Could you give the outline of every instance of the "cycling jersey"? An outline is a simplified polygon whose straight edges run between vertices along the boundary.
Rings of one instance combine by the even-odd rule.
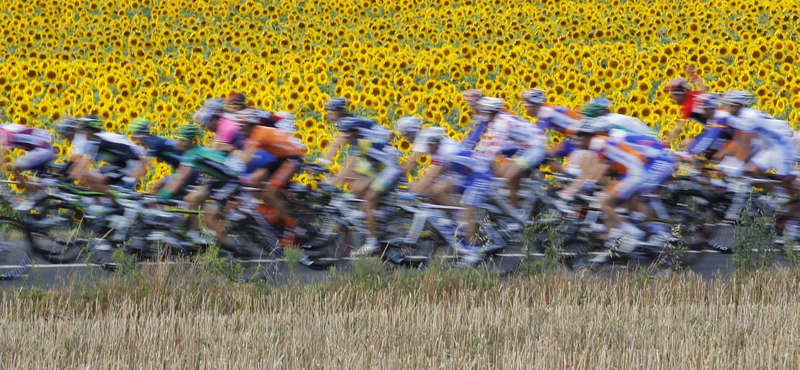
[[[276,128],[264,127],[255,127],[252,132],[246,143],[247,148],[248,147],[266,151],[278,158],[299,157],[306,154],[306,147],[296,138],[290,133]]]
[[[737,119],[727,112],[719,109],[714,112],[713,118],[704,121],[707,126],[692,142],[687,149],[688,153],[694,155],[703,155],[710,156],[718,151],[733,138],[734,129],[730,126],[730,122]],[[738,123],[734,123],[733,126],[738,126]]]
[[[244,169],[242,163],[233,157],[228,156],[225,152],[201,146],[195,146],[185,152],[181,161],[181,166],[186,166],[197,169],[209,175],[216,180],[228,180],[238,178],[238,176]]]
[[[551,106],[545,105],[540,107],[537,116],[537,125],[543,130],[553,130],[562,134],[567,134],[570,127],[572,127],[580,121],[580,116],[575,112],[565,107],[559,106]]]
[[[612,169],[624,174],[608,187],[609,192],[622,199],[626,199],[637,193],[651,190],[665,180],[674,170],[676,162],[669,152],[667,144],[647,135],[628,134],[614,137],[607,137],[599,136],[592,139],[589,148],[600,156],[601,160],[610,165]]]
[[[600,120],[606,124],[610,131],[620,131],[627,133],[642,135],[655,136],[655,132],[651,128],[641,121],[633,117],[614,113],[610,113],[595,119]]]
[[[702,112],[703,113],[701,109],[695,107],[696,102],[696,98],[704,92],[692,91],[685,91],[684,99],[680,105],[680,112],[681,118],[686,119],[691,119],[703,123],[706,121],[701,116]]]
[[[50,143],[52,138],[49,132],[45,130],[31,128],[23,125],[15,124],[2,124],[0,127],[0,146],[25,150],[27,153],[16,160],[15,164],[15,168],[20,171],[44,172],[48,163],[53,160],[55,156]]]
[[[11,148],[16,148],[29,151],[39,148],[44,149],[51,149],[51,144],[52,136],[48,131],[44,130],[31,128],[20,124],[9,123],[7,124],[0,124],[0,145]]]
[[[178,140],[161,137],[153,135],[149,135],[144,137],[142,140],[144,144],[148,149],[148,156],[159,159],[170,165],[173,169],[179,167],[184,151],[177,148]]]
[[[510,157],[517,153],[517,151],[528,149],[536,142],[535,135],[541,135],[541,131],[528,121],[520,117],[507,113],[500,112],[496,115],[493,121],[489,123],[487,133],[478,143],[474,150],[490,158],[494,158],[498,155],[502,155],[506,157]]]
[[[747,134],[753,134],[751,155],[750,162],[756,165],[763,171],[774,169],[779,176],[789,175],[793,167],[795,159],[795,146],[793,140],[794,131],[786,122],[772,117],[764,112],[749,108],[741,108],[737,117],[727,116],[723,121],[737,131]]]
[[[477,207],[481,205],[488,195],[490,188],[492,174],[491,163],[490,159],[483,155],[474,151],[466,150],[462,150],[448,155],[442,155],[438,160],[440,165],[444,167],[446,171],[444,177],[451,181],[456,191],[462,194],[462,203],[468,206]]]
[[[116,166],[123,167],[127,165],[129,161],[138,161],[144,153],[143,149],[132,142],[125,136],[107,132],[101,132],[93,135],[88,141],[85,154],[89,160],[94,160],[103,161]]]

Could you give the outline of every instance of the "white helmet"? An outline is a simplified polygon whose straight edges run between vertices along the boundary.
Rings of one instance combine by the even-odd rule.
[[[421,145],[413,149],[418,152],[424,154],[434,154],[430,152],[430,144],[441,141],[445,137],[445,133],[444,128],[440,127],[429,127],[422,130],[419,134]]]
[[[407,116],[401,118],[397,120],[396,125],[397,130],[399,131],[401,135],[406,135],[412,133],[418,132],[421,128],[421,122],[420,118],[413,116]]]
[[[721,103],[727,106],[736,105],[748,106],[752,101],[753,97],[750,93],[740,90],[729,90],[722,95],[721,99]]]
[[[502,98],[488,97],[482,97],[478,102],[478,111],[481,113],[497,113],[502,109],[505,102]]]

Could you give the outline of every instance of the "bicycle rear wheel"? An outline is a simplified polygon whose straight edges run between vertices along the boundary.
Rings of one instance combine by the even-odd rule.
[[[53,198],[47,198],[40,206],[35,208],[30,217],[26,222],[30,231],[28,235],[32,248],[50,262],[55,263],[66,263],[74,261],[78,258],[82,250],[92,237],[103,237],[95,233],[98,229],[88,226],[89,222],[85,219],[82,211],[75,205]]]

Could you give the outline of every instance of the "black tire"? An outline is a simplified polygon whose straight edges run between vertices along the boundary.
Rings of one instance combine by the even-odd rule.
[[[89,241],[99,229],[91,226],[84,222],[84,215],[82,211],[73,205],[55,198],[47,198],[36,210],[36,214],[29,217],[26,221],[29,230],[29,241],[34,251],[42,256],[52,263],[69,263],[78,259],[84,247],[88,245]]]
[[[382,244],[387,245],[383,255],[384,259],[397,266],[417,268],[423,268],[427,265],[435,251],[435,243],[432,238],[432,231],[423,229],[422,233],[416,243],[411,245],[404,240],[412,224],[412,219],[395,219],[386,224],[384,228],[385,232],[381,238]]]
[[[0,270],[0,281],[5,280],[12,280],[27,273],[31,264],[31,259],[27,252],[30,236],[26,225],[18,220],[4,217],[0,217],[0,252],[10,252],[16,249],[22,252],[22,258],[15,268]]]

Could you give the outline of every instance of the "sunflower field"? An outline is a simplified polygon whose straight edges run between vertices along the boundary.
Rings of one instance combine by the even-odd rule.
[[[7,121],[48,128],[58,117],[94,113],[106,118],[108,131],[123,132],[128,122],[143,115],[157,123],[157,133],[168,136],[180,125],[188,122],[203,100],[236,91],[245,93],[252,106],[272,111],[284,110],[296,115],[301,140],[315,153],[332,141],[332,124],[323,120],[324,103],[330,96],[347,96],[355,110],[388,126],[403,115],[419,115],[429,124],[445,126],[450,136],[461,140],[471,121],[459,92],[473,87],[506,99],[511,110],[524,114],[517,94],[530,86],[546,89],[551,103],[576,108],[592,97],[603,95],[613,100],[613,111],[638,117],[664,135],[674,124],[679,110],[661,89],[671,79],[683,74],[685,64],[694,64],[713,92],[736,88],[754,92],[760,98],[756,107],[796,125],[800,118],[800,78],[795,77],[799,61],[796,26],[800,17],[800,2],[793,0],[699,0],[609,1],[548,0],[540,2],[513,0],[287,0],[283,1],[199,0],[4,0],[0,15],[0,107]],[[150,181],[167,173],[167,166],[158,164],[148,177]],[[697,134],[699,127],[688,125],[682,137]],[[398,147],[407,153],[411,145],[401,142]],[[56,141],[62,154],[68,150],[63,142]]]

